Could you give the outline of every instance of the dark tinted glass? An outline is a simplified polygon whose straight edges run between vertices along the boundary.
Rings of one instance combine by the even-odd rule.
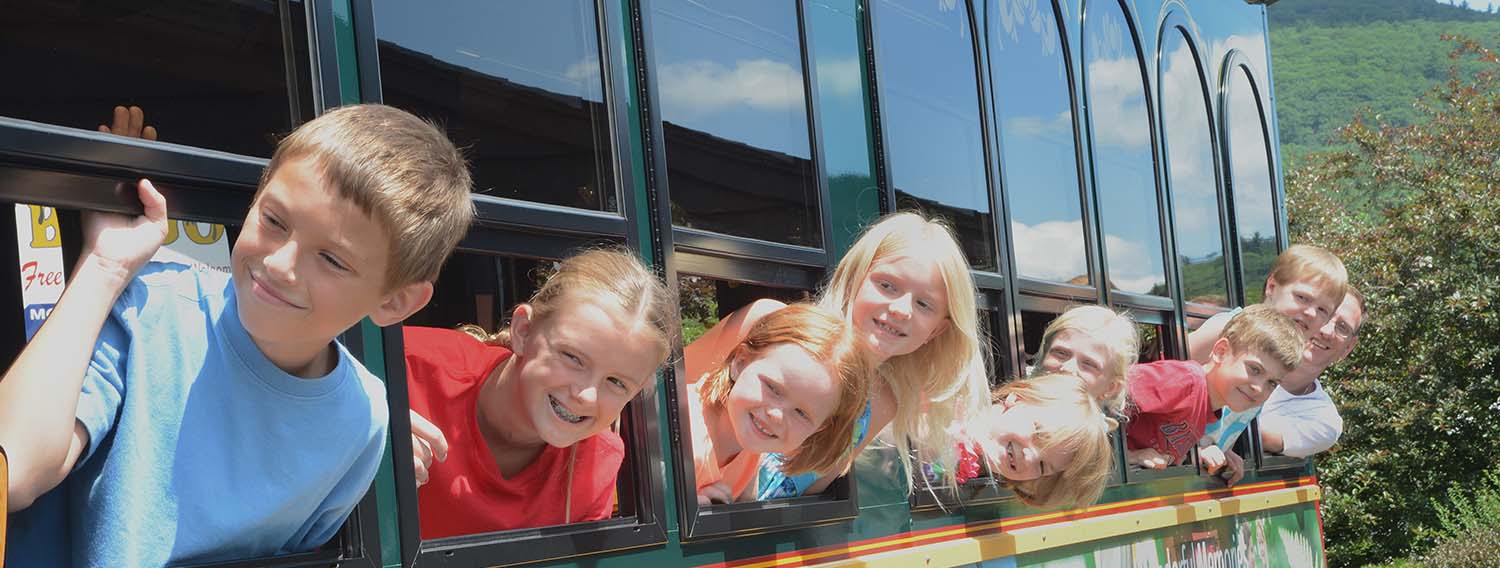
[[[1093,149],[1094,177],[1099,204],[1110,288],[1135,293],[1166,295],[1161,239],[1161,227],[1154,171],[1151,129],[1139,57],[1129,23],[1116,1],[1090,1],[1084,25],[1084,44],[1087,90]]]
[[[618,211],[617,194],[613,179],[609,125],[605,109],[597,25],[593,1],[570,0],[497,3],[475,0],[435,3],[409,0],[378,0],[374,1],[384,101],[440,123],[471,160],[476,193],[602,211]]]
[[[804,9],[807,40],[812,58],[811,69],[817,85],[816,103],[820,125],[820,148],[829,195],[831,223],[828,248],[841,255],[871,216],[878,213],[880,196],[870,149],[873,145],[866,94],[865,71],[862,58],[864,19],[861,0],[806,0]]]
[[[1020,276],[1083,285],[1090,284],[1077,169],[1077,157],[1067,59],[1051,2],[1016,3],[991,0],[988,36],[997,112],[999,117],[1005,189],[1010,207],[1015,260]]]
[[[974,54],[974,39],[965,5],[923,0],[879,0],[873,3],[874,42],[878,49],[877,76],[890,181],[896,191],[898,208],[919,208],[950,220],[972,267],[983,270],[996,270],[995,240],[989,199]]]
[[[1173,199],[1177,251],[1185,301],[1216,306],[1227,306],[1229,301],[1217,181],[1215,173],[1214,144],[1206,98],[1207,92],[1196,58],[1186,36],[1179,30],[1173,27],[1162,47],[1161,72],[1161,114],[1164,126],[1169,186]]]
[[[790,2],[700,2],[689,0],[650,0],[656,68],[654,72],[661,114],[674,225],[782,243],[816,247],[822,245],[818,185],[812,160],[797,4]]]
[[[312,87],[308,72],[307,28],[303,2],[247,1],[158,0],[106,2],[8,2],[0,12],[0,60],[5,62],[6,89],[0,89],[0,115],[89,130],[112,124],[112,109],[118,105],[142,107],[146,124],[155,127],[159,140],[254,156],[270,157],[277,137],[312,115]]]
[[[1277,225],[1270,163],[1260,104],[1248,75],[1242,67],[1233,72],[1228,99],[1228,113],[1227,138],[1231,147],[1230,167],[1238,237],[1242,261],[1241,267],[1247,305],[1261,302],[1265,282],[1277,252]]]

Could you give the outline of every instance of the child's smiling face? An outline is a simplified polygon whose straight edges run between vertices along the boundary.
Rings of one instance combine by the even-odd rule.
[[[1005,400],[994,404],[988,414],[986,427],[988,431],[981,435],[992,472],[1012,481],[1028,481],[1052,475],[1069,467],[1073,455],[1058,447],[1049,447],[1045,442],[1051,420],[1045,408],[1040,405],[1021,401],[1013,395]]]
[[[1065,373],[1075,375],[1084,381],[1091,395],[1098,399],[1105,399],[1112,396],[1117,387],[1110,374],[1108,367],[1113,355],[1108,344],[1082,331],[1074,329],[1063,329],[1054,335],[1047,350],[1043,355],[1039,366],[1041,373]]]
[[[866,347],[883,359],[909,354],[919,349],[944,329],[948,322],[948,299],[942,272],[935,259],[895,254],[874,262],[852,301],[850,308],[853,323]]]
[[[1288,371],[1287,367],[1274,357],[1265,356],[1251,349],[1232,349],[1227,339],[1220,338],[1215,344],[1210,357],[1211,368],[1206,371],[1206,382],[1211,395],[1218,406],[1226,406],[1236,412],[1243,412],[1258,407],[1266,401]]]
[[[745,362],[736,361],[729,371],[735,379],[724,406],[735,435],[744,451],[790,453],[801,446],[836,411],[840,394],[833,370],[804,349],[791,343],[780,343],[766,348]]]

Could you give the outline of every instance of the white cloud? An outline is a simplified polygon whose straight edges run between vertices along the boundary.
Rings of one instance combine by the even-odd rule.
[[[597,57],[593,55],[589,55],[582,60],[571,64],[564,72],[564,76],[571,80],[583,85],[592,85],[598,83],[600,79],[600,63]]]
[[[860,62],[856,59],[851,57],[831,61],[819,64],[817,70],[820,96],[834,96],[845,97],[862,94],[862,80]]]
[[[1139,66],[1133,56],[1114,59],[1095,60],[1088,64],[1089,100],[1095,136],[1100,143],[1134,150],[1147,148],[1150,142],[1150,130],[1144,127],[1146,114],[1144,94]]]
[[[1162,115],[1165,127],[1170,180],[1175,204],[1176,225],[1179,229],[1179,246],[1186,252],[1195,254],[1207,244],[1183,242],[1184,238],[1209,230],[1217,232],[1219,226],[1218,219],[1217,188],[1213,168],[1213,154],[1216,146],[1211,138],[1208,124],[1209,117],[1195,61],[1187,44],[1183,42],[1180,47],[1167,54],[1166,67],[1162,82]]]
[[[732,69],[714,61],[698,60],[667,64],[661,67],[658,81],[661,91],[663,107],[668,115],[666,119],[679,123],[682,119],[709,114],[735,107],[744,106],[765,110],[783,110],[804,105],[802,75],[788,64],[764,59],[737,60]]]
[[[1053,138],[1059,136],[1072,137],[1072,123],[1070,111],[1062,111],[1050,118],[1035,116],[1018,116],[1005,119],[1002,125],[1002,131],[1006,138]]]
[[[1160,256],[1159,249],[1155,248],[1148,250],[1139,244],[1114,235],[1105,235],[1105,251],[1111,274],[1109,279],[1111,284],[1118,289],[1128,292],[1139,293],[1146,293],[1163,280],[1159,270],[1160,260],[1153,260],[1153,256]]]
[[[1087,274],[1086,252],[1081,221],[1050,221],[1031,226],[1012,220],[1012,235],[1016,252],[1015,256],[1019,273],[1027,276],[1055,281],[1066,282],[1078,276]]]

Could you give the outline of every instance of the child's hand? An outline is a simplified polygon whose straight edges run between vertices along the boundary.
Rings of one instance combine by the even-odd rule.
[[[153,256],[162,245],[168,230],[167,208],[165,199],[147,179],[141,179],[137,185],[138,195],[144,207],[144,214],[133,218],[122,214],[87,211],[82,216],[84,238],[82,260],[94,262],[96,266],[128,280]]]
[[[697,497],[699,506],[704,506],[717,503],[724,504],[733,502],[733,496],[730,489],[726,484],[719,482],[704,487],[699,490]]]
[[[1225,480],[1228,486],[1232,486],[1240,481],[1243,477],[1245,473],[1244,459],[1234,452],[1230,451],[1225,453],[1226,460],[1225,469],[1219,473],[1219,477]]]
[[[417,487],[421,487],[429,481],[431,466],[434,460],[445,462],[449,447],[445,437],[440,429],[415,411],[409,411],[412,435],[412,445],[414,456],[414,470]]]
[[[100,132],[135,138],[140,138],[153,141],[157,139],[157,132],[155,128],[144,124],[144,113],[140,107],[134,106],[127,108],[123,106],[115,106],[113,112],[113,117],[111,125],[101,125],[97,128]]]
[[[1145,448],[1137,450],[1129,450],[1127,453],[1127,460],[1129,464],[1151,469],[1164,469],[1171,464],[1171,458],[1168,456],[1151,448]]]
[[[1215,445],[1207,445],[1205,446],[1200,446],[1198,452],[1200,463],[1205,471],[1210,474],[1218,472],[1226,463],[1226,459],[1225,452]]]

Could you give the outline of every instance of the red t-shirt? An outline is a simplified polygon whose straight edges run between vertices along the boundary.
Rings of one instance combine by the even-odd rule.
[[[496,366],[512,355],[507,348],[487,345],[460,331],[406,326],[404,336],[411,408],[441,429],[451,448],[445,461],[432,463],[428,483],[418,489],[421,538],[426,539],[603,519],[612,515],[617,475],[624,456],[623,442],[617,434],[608,430],[564,449],[547,445],[538,458],[510,479],[502,476],[480,432],[477,419],[477,398],[482,384]],[[570,453],[574,453],[570,518],[564,519]]]
[[[1210,406],[1204,367],[1197,362],[1165,360],[1134,365],[1130,368],[1128,379],[1131,415],[1126,428],[1128,449],[1136,450],[1150,447],[1173,458],[1173,463],[1180,463],[1204,432],[1208,424],[1215,422],[1217,418]]]

